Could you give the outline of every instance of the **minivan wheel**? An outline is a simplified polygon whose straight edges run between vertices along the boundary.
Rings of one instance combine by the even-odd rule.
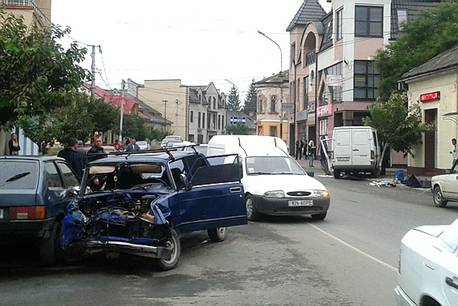
[[[172,252],[171,256],[168,258],[161,258],[156,260],[156,264],[159,270],[164,271],[170,270],[176,267],[178,263],[181,253],[181,243],[179,238],[178,235],[174,229],[171,229],[171,236],[167,242],[166,241],[166,246],[170,248],[171,248]]]
[[[43,238],[40,244],[40,258],[41,262],[45,265],[54,265],[59,261],[63,259],[63,251],[61,243],[61,223],[57,220],[53,225],[51,229],[48,237]]]
[[[227,235],[227,228],[225,227],[220,227],[222,228],[211,229],[207,231],[208,233],[208,235],[211,241],[215,243],[224,241]]]
[[[334,170],[334,178],[336,179],[340,179],[341,177],[341,172],[338,170]]]
[[[443,208],[446,207],[446,206],[448,202],[444,197],[440,188],[440,186],[436,185],[433,190],[433,200],[434,206]]]
[[[246,198],[246,203],[247,219],[250,221],[255,221],[259,219],[259,214],[257,211],[254,203],[254,199],[251,195],[247,195]]]

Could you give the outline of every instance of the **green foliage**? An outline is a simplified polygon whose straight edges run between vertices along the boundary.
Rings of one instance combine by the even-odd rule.
[[[250,85],[247,97],[246,96],[245,103],[243,109],[244,112],[247,113],[256,112],[257,104],[257,95],[255,87],[255,80],[253,79],[251,84]]]
[[[111,104],[107,103],[100,99],[95,99],[90,102],[89,106],[89,110],[88,110],[94,124],[94,131],[104,132],[104,133],[110,130],[119,130],[120,110]]]
[[[242,124],[236,124],[232,125],[227,125],[226,130],[227,134],[232,135],[248,135],[250,134],[249,129],[246,125]]]
[[[241,109],[241,103],[239,95],[238,89],[233,85],[229,93],[227,103],[228,109],[232,111],[240,111]]]
[[[413,68],[422,64],[438,54],[454,46],[458,43],[458,3],[453,2],[440,4],[437,8],[430,10],[426,10],[416,19],[407,23],[403,27],[403,32],[400,38],[392,43],[383,51],[379,52],[376,58],[376,63],[381,75],[381,81],[379,86],[381,99],[384,101],[388,99],[392,91],[396,90],[397,84],[402,75]]]
[[[411,154],[414,147],[421,142],[423,133],[431,128],[427,125],[422,123],[422,119],[420,107],[416,105],[408,107],[407,94],[393,93],[386,102],[378,101],[371,106],[370,111],[370,116],[364,119],[365,124],[377,129],[379,137],[385,150],[388,145],[396,151]]]

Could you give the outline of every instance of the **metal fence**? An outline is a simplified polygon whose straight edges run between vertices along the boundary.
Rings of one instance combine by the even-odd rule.
[[[21,7],[28,6],[34,6],[34,0],[0,0],[0,3],[4,5],[11,6],[23,6]]]

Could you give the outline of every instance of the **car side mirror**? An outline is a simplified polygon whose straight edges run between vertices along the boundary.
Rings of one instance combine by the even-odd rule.
[[[307,175],[311,177],[314,177],[314,172],[312,171],[307,171]]]
[[[191,184],[188,179],[186,175],[183,173],[181,174],[180,175],[180,180],[184,186],[186,191],[190,191],[192,188]]]

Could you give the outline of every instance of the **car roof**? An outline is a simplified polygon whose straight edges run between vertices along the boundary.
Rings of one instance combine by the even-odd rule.
[[[171,156],[165,152],[158,153],[123,154],[119,155],[110,155],[106,158],[101,159],[91,162],[89,165],[115,164],[128,162],[137,163],[148,163],[152,162],[161,163],[165,163],[172,160]],[[195,155],[199,154],[192,151],[170,151],[170,153],[173,157],[173,161],[174,160],[189,156]]]
[[[33,155],[29,156],[0,156],[0,160],[7,160],[26,161],[42,161],[40,162],[59,160],[63,160],[63,159],[56,156],[44,156]]]

